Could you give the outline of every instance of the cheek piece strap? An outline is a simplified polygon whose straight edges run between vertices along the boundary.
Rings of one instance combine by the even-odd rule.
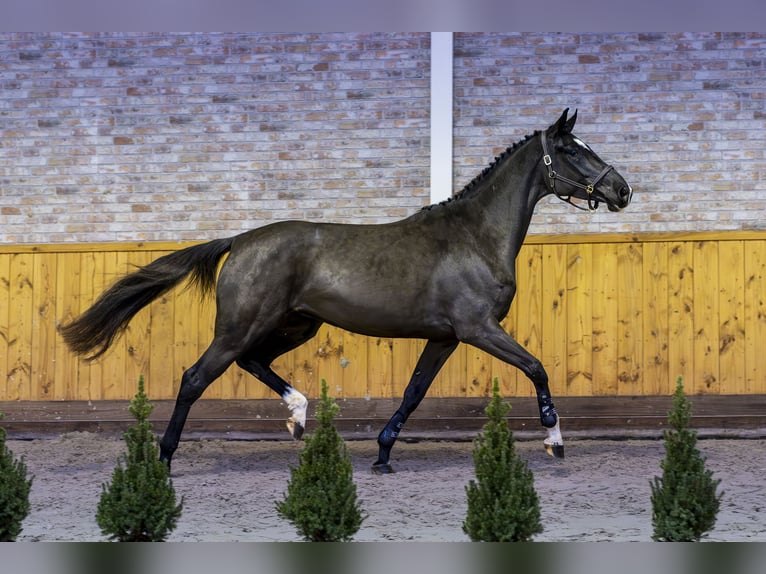
[[[541,139],[543,151],[543,162],[546,168],[550,184],[551,189],[558,198],[581,210],[592,212],[596,210],[598,206],[598,201],[591,197],[596,187],[606,175],[614,169],[612,165],[607,165],[596,177],[593,181],[585,184],[575,181],[557,173],[552,167],[552,158],[547,148],[547,144],[545,136],[545,132],[541,132]],[[585,208],[572,202],[573,193],[565,194],[559,192],[556,187],[556,180],[559,180],[571,186],[585,191],[587,195],[588,208]]]

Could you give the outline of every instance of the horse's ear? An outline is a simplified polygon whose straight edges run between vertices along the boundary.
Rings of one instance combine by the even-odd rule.
[[[560,117],[553,126],[555,133],[562,134],[567,132],[567,123],[568,125],[567,118],[569,108],[566,108],[563,112]]]
[[[576,109],[574,113],[570,119],[566,121],[565,126],[565,130],[567,133],[571,133],[576,122],[577,116],[577,111]]]

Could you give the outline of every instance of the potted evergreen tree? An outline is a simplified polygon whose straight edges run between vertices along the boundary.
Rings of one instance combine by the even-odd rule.
[[[333,425],[333,419],[340,409],[334,400],[328,396],[327,382],[323,379],[320,399],[316,415],[319,426],[312,436],[307,437],[305,446],[299,455],[299,465],[291,469],[291,476],[284,499],[276,504],[277,513],[294,524],[299,534],[307,541],[322,542],[349,541],[359,529],[365,517],[358,501],[351,460],[344,441]]]
[[[533,475],[526,462],[519,458],[515,451],[514,437],[508,426],[506,415],[511,407],[501,399],[497,377],[493,385],[493,395],[485,411],[489,419],[474,442],[474,459],[476,480],[471,480],[466,488],[468,507],[463,529],[472,541],[502,542],[530,540],[536,534],[542,532],[539,501],[534,485]]]
[[[4,428],[0,428],[0,542],[15,541],[22,530],[22,523],[28,514],[30,509],[29,497],[33,477],[27,478],[27,469],[22,459],[17,459],[6,445],[6,433]]]
[[[124,467],[120,459],[113,472],[111,483],[102,485],[102,493],[97,509],[96,519],[102,533],[110,539],[122,542],[162,542],[175,527],[182,510],[183,501],[176,503],[176,497],[167,465],[159,460],[157,443],[148,418],[153,408],[144,391],[144,380],[142,375],[138,383],[138,391],[132,400],[129,409],[137,423],[123,434],[128,450]]]
[[[684,394],[682,380],[679,375],[673,399],[673,407],[668,416],[670,428],[664,431],[665,457],[661,464],[662,477],[656,477],[650,482],[652,510],[653,540],[670,542],[697,541],[714,527],[722,496],[716,492],[720,480],[713,479],[713,473],[705,468],[705,460],[696,447],[697,432],[689,428],[692,406]]]

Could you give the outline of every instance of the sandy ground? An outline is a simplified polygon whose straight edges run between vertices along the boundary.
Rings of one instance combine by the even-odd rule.
[[[659,474],[665,447],[660,440],[569,440],[564,461],[546,456],[540,441],[517,441],[517,450],[532,469],[541,503],[544,532],[534,539],[540,541],[650,541],[652,531],[649,481]],[[184,497],[184,510],[170,541],[299,541],[293,526],[276,515],[275,502],[283,497],[290,474],[290,466],[296,464],[302,441],[183,441],[174,458],[173,481],[177,494]],[[465,486],[474,476],[471,442],[398,442],[391,457],[396,473],[384,476],[373,475],[369,468],[377,453],[375,441],[348,441],[359,498],[368,516],[354,541],[468,541],[461,528],[466,511]],[[15,455],[23,457],[34,480],[31,496],[31,512],[24,522],[20,541],[104,541],[94,517],[102,484],[109,481],[117,459],[126,451],[124,441],[87,433],[72,433],[53,439],[7,442]],[[706,439],[697,443],[715,477],[720,479],[724,497],[716,526],[707,539],[715,541],[766,541],[766,513],[760,512],[766,501],[766,440]]]

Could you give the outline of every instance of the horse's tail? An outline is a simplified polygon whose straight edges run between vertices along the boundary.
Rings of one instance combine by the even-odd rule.
[[[234,238],[224,238],[189,247],[164,256],[120,279],[99,297],[97,301],[77,319],[59,329],[69,348],[78,355],[90,354],[86,360],[92,360],[103,354],[115,339],[126,327],[136,313],[154,300],[170,290],[188,276],[191,285],[198,287],[204,295],[214,290],[219,260],[231,249]]]

